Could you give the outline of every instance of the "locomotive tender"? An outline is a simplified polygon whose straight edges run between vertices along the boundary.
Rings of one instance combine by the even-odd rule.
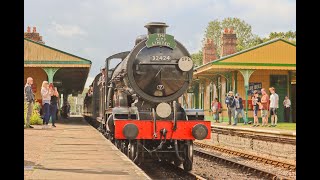
[[[92,84],[93,88],[93,93],[92,97],[86,97],[84,104],[84,115],[87,119],[90,118],[99,122],[101,132],[109,139],[124,153],[132,160],[136,163],[141,163],[147,159],[152,159],[156,158],[160,161],[164,160],[171,162],[178,166],[182,164],[186,171],[192,170],[193,156],[193,140],[210,139],[211,132],[210,121],[205,121],[203,110],[185,109],[177,102],[179,97],[183,95],[187,90],[192,81],[193,69],[193,62],[187,49],[172,36],[166,33],[167,24],[159,22],[151,22],[144,26],[148,29],[148,34],[137,37],[134,48],[130,51],[122,52],[111,56],[106,59],[105,69],[107,73],[102,73],[98,74]],[[108,68],[111,60],[116,58],[122,61],[113,69]]]

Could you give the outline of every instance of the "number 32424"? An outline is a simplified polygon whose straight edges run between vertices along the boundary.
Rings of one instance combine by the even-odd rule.
[[[171,60],[171,56],[163,56],[159,55],[161,56],[151,56],[151,61],[170,61]]]

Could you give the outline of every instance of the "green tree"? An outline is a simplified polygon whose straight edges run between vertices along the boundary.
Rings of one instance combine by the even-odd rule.
[[[203,54],[201,50],[199,52],[191,54],[191,57],[195,65],[195,66],[199,66],[202,65]]]
[[[285,32],[271,32],[267,38],[262,38],[260,39],[264,42],[277,38],[282,38],[286,40],[295,44],[296,42],[296,31],[294,31],[294,32],[290,30],[291,31]]]
[[[210,21],[205,31],[205,33],[203,41],[207,38],[213,39],[214,42],[217,47],[217,54],[218,58],[220,57],[221,47],[221,39],[222,31],[226,28],[233,28],[237,36],[237,51],[242,51],[240,50],[246,49],[255,45],[259,42],[259,40],[256,35],[255,36],[252,32],[251,25],[248,24],[244,21],[238,18],[233,18],[229,17],[220,21],[217,19]]]

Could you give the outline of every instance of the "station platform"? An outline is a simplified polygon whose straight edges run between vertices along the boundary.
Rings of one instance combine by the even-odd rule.
[[[60,121],[56,123],[56,127],[49,127],[48,129],[44,129],[40,126],[35,125],[33,129],[24,129],[24,169],[25,179],[29,180],[50,179],[69,179],[84,180],[93,179],[97,180],[104,179],[152,179],[147,175],[136,165],[121,152],[99,132],[86,122],[81,115],[77,117],[72,117],[66,120]]]
[[[258,127],[252,127],[252,125],[243,125],[243,123],[238,123],[238,125],[234,126],[233,125],[229,125],[228,122],[217,123],[215,122],[211,122],[211,127],[213,128],[222,129],[237,130],[237,131],[257,133],[267,135],[271,135],[286,136],[294,138],[296,137],[296,131],[294,130],[290,130],[280,129],[276,127],[261,127],[261,125]]]

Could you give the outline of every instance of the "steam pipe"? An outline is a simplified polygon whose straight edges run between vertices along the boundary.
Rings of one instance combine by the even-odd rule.
[[[177,140],[174,140],[174,142],[175,152],[177,157],[180,161],[184,162],[184,159],[181,157],[180,156],[178,151],[178,147]]]

